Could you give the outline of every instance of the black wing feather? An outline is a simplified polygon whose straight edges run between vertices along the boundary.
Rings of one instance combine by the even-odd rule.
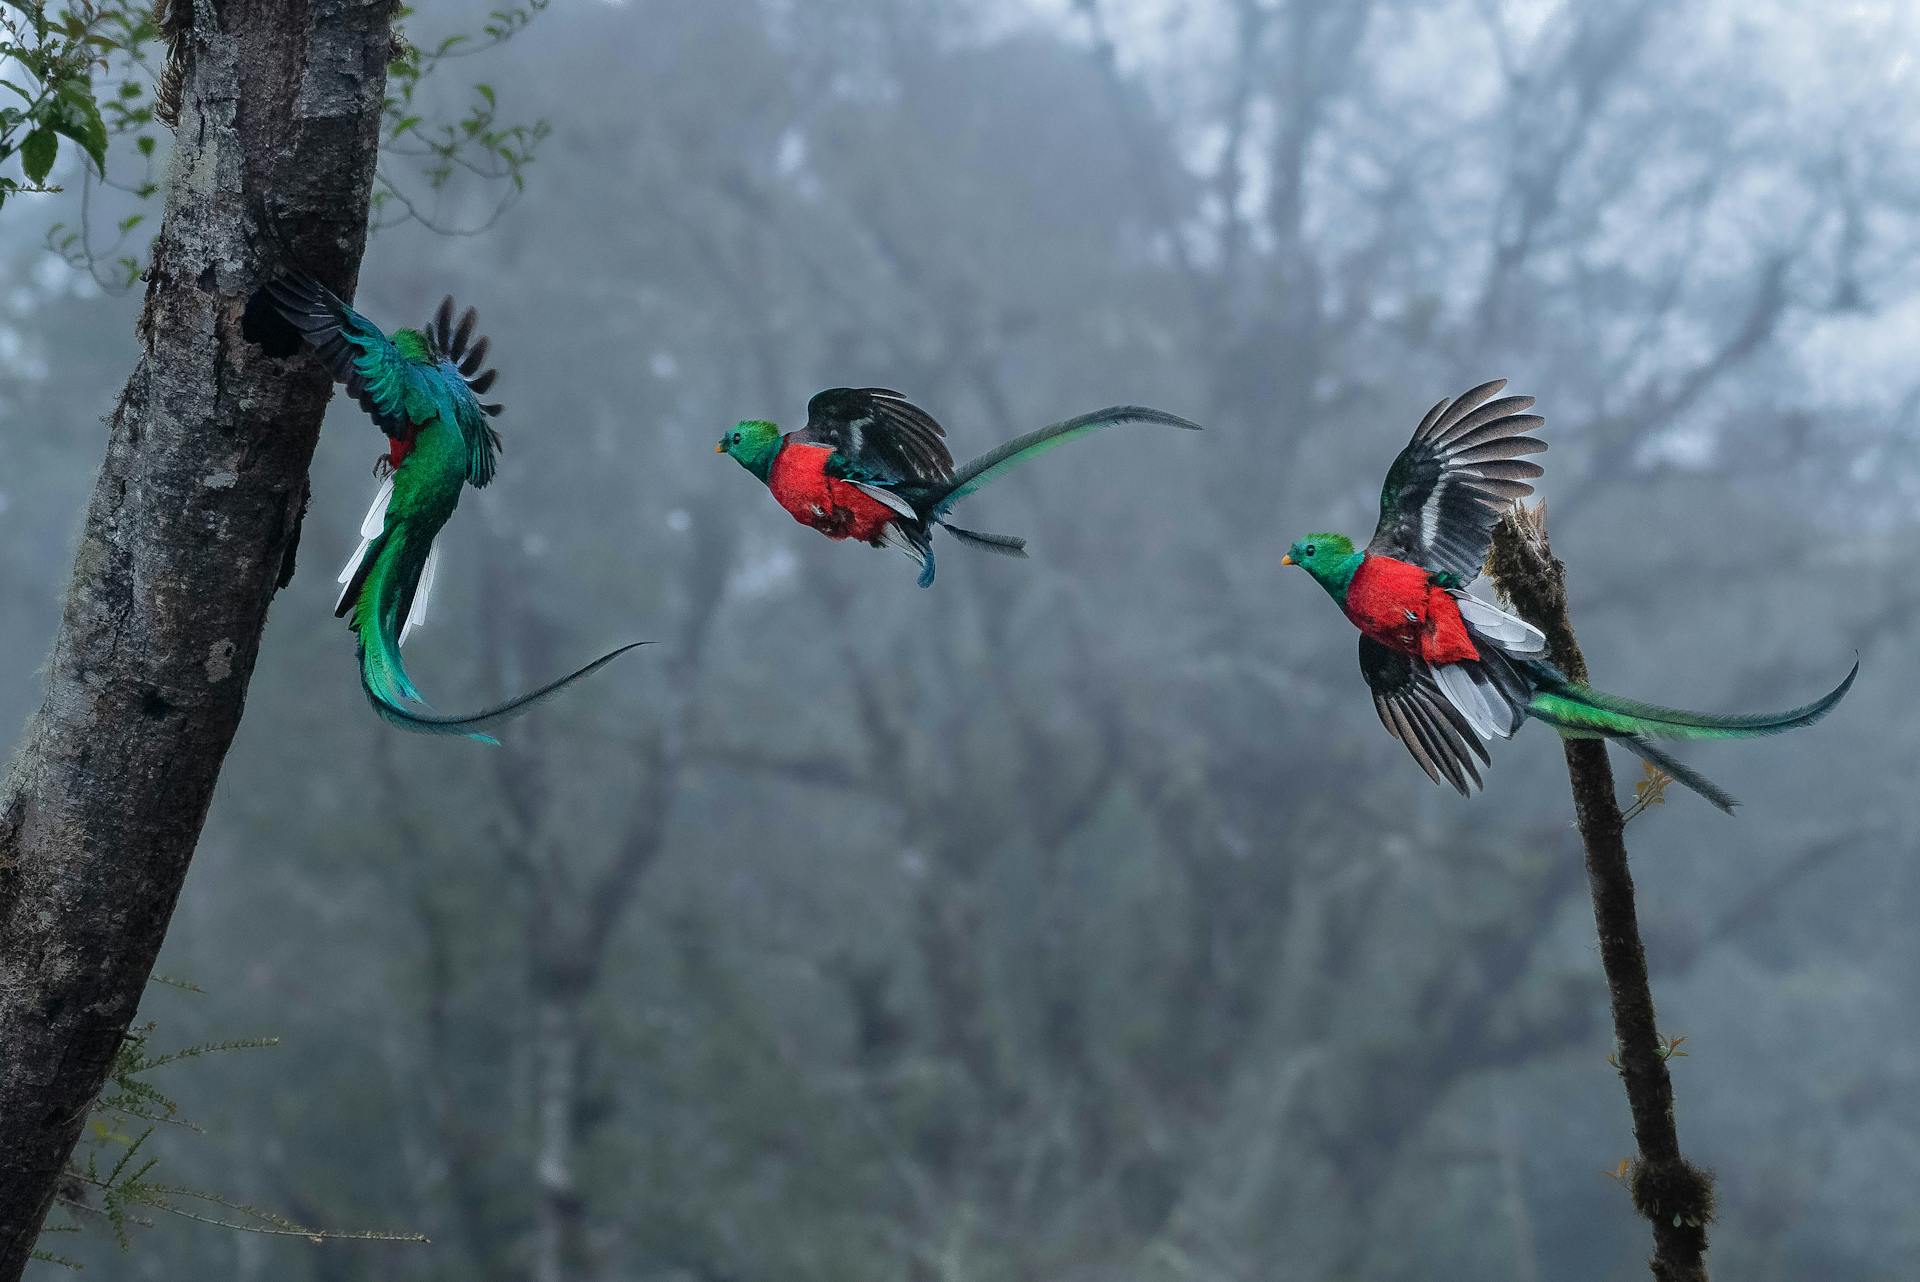
[[[439,358],[451,366],[476,397],[486,395],[498,378],[497,368],[484,367],[490,347],[490,337],[473,335],[477,325],[477,310],[469,306],[455,322],[456,301],[449,295],[443,298],[427,328]],[[489,417],[498,416],[505,407],[496,403],[481,403],[478,408]],[[498,433],[490,433],[493,449],[499,450]]]
[[[1476,577],[1483,566],[1492,529],[1508,502],[1534,493],[1530,481],[1544,470],[1522,456],[1546,450],[1546,444],[1529,433],[1545,425],[1542,417],[1524,412],[1533,406],[1533,397],[1517,396],[1494,399],[1506,380],[1494,380],[1433,407],[1391,466],[1381,495],[1381,517],[1367,551],[1452,573],[1463,583]]]
[[[804,443],[827,445],[840,455],[851,476],[885,484],[913,483],[936,484],[952,478],[954,463],[945,441],[945,429],[929,414],[905,399],[901,393],[883,388],[833,388],[818,393],[809,401],[807,426],[793,437]]]
[[[490,346],[490,339],[483,335],[466,353],[459,365],[462,374],[470,380],[481,370]]]
[[[475,337],[477,310],[469,306],[455,319],[457,304],[449,294],[441,300],[425,330],[441,372],[464,382],[470,410],[460,410],[460,428],[468,450],[468,480],[477,487],[487,486],[496,474],[497,456],[504,448],[499,432],[483,420],[503,412],[501,404],[482,402],[479,397],[489,391],[497,378],[497,369],[483,367],[491,342],[486,336]]]
[[[1435,783],[1449,783],[1465,797],[1483,784],[1475,759],[1490,766],[1491,758],[1465,718],[1449,702],[1424,663],[1363,636],[1359,640],[1359,662],[1383,726],[1406,746],[1415,760]]]

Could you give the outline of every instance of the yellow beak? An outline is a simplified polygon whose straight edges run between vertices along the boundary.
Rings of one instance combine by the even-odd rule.
[[[714,453],[722,454],[726,453],[726,444],[721,442],[716,444]]]
[[[1284,566],[1292,566],[1298,564],[1290,554],[1287,554],[1282,556],[1281,563]]]

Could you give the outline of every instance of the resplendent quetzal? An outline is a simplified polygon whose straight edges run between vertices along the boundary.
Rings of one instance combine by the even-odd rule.
[[[361,530],[361,542],[338,579],[344,586],[334,610],[357,633],[361,684],[378,715],[405,730],[495,742],[482,731],[523,714],[640,643],[624,645],[560,679],[497,706],[466,716],[438,716],[407,706],[426,703],[406,672],[399,650],[409,631],[424,621],[438,560],[435,540],[451,516],[465,486],[484,487],[493,479],[501,440],[488,421],[502,406],[481,402],[497,373],[483,367],[489,340],[472,338],[477,316],[469,308],[455,325],[453,299],[445,298],[428,328],[397,330],[390,338],[305,272],[286,272],[267,287],[276,309],[318,354],[391,441],[375,468],[385,477]]]
[[[1199,431],[1198,425],[1173,414],[1140,406],[1118,406],[1091,412],[1023,435],[956,470],[940,424],[897,392],[881,388],[834,388],[816,394],[809,403],[807,427],[783,436],[774,422],[743,420],[719,440],[715,452],[728,454],[768,486],[775,500],[799,522],[838,540],[851,538],[878,547],[891,544],[905,550],[921,567],[919,585],[931,586],[936,571],[930,531],[938,524],[965,545],[1006,556],[1025,557],[1024,538],[965,530],[946,519],[951,506],[1017,466],[1063,443],[1110,425],[1137,421]]]
[[[1531,716],[1569,736],[1613,739],[1729,813],[1735,801],[1724,791],[1655,745],[1654,740],[1722,740],[1770,735],[1812,724],[1833,708],[1852,685],[1859,662],[1838,686],[1815,702],[1774,714],[1710,715],[1623,699],[1571,681],[1545,658],[1546,640],[1538,628],[1464,591],[1482,569],[1494,527],[1508,503],[1530,493],[1543,468],[1523,457],[1547,449],[1544,442],[1528,434],[1544,425],[1527,396],[1493,399],[1506,383],[1497,379],[1433,407],[1393,464],[1383,487],[1379,525],[1364,550],[1339,533],[1311,534],[1293,543],[1282,563],[1302,567],[1325,588],[1360,631],[1359,662],[1381,720],[1436,783],[1448,781],[1464,796],[1482,783],[1473,758],[1491,764],[1481,740],[1509,737]]]

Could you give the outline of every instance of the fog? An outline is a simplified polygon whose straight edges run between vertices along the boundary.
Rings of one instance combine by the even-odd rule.
[[[1229,1282],[1644,1277],[1647,1231],[1612,1172],[1633,1151],[1563,759],[1544,725],[1498,745],[1482,796],[1435,788],[1375,718],[1339,611],[1280,555],[1306,531],[1371,532],[1385,469],[1432,402],[1500,376],[1547,415],[1542,493],[1596,686],[1663,703],[1737,712],[1804,703],[1862,661],[1852,696],[1823,724],[1779,739],[1681,749],[1745,805],[1730,819],[1679,788],[1628,827],[1662,1032],[1687,1039],[1673,1066],[1681,1143],[1719,1177],[1714,1272],[1749,1282],[1905,1276],[1920,1248],[1920,1117],[1913,626],[1920,613],[1920,271],[1920,16],[1901,3],[1197,0],[639,0],[554,6],[502,49],[448,65],[435,94],[490,81],[506,113],[551,122],[524,195],[475,236],[401,223],[370,243],[355,306],[388,328],[423,322],[444,293],[478,307],[506,407],[499,481],[465,498],[444,539],[436,612],[407,647],[412,675],[442,712],[487,705],[630,639],[656,641],[482,746],[399,734],[368,711],[333,597],[385,443],[346,396],[328,412],[294,583],[276,599],[244,721],[160,964],[145,1010],[156,1047],[272,1035],[277,1047],[209,1054],[155,1074],[205,1134],[164,1127],[156,1175],[330,1229],[422,1232],[430,1246],[242,1234],[165,1217],[123,1252],[103,1233],[59,1245],[103,1278],[700,1282]],[[115,392],[135,364],[137,295],[103,290],[43,248],[55,198],[18,198],[0,221],[0,725],[32,712]],[[1197,419],[1201,436],[1126,425],[1066,447],[967,503],[966,524],[1030,538],[1024,563],[943,543],[931,591],[906,559],[802,530],[711,443],[740,418],[800,427],[815,390],[897,387],[945,423],[956,458],[1093,407],[1140,402]],[[432,0],[405,21],[416,42],[484,21],[483,7]],[[457,183],[435,216],[460,231],[486,225],[497,192]]]

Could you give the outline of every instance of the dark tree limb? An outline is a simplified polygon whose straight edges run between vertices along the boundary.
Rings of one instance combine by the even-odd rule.
[[[1628,1098],[1639,1155],[1628,1176],[1636,1207],[1652,1224],[1655,1248],[1649,1267],[1659,1282],[1706,1282],[1706,1227],[1714,1215],[1711,1176],[1686,1160],[1679,1148],[1668,1064],[1658,1030],[1623,833],[1624,825],[1604,740],[1567,738],[1564,743],[1614,1025],[1619,1069]],[[1553,660],[1574,681],[1585,683],[1588,671],[1569,620],[1564,565],[1552,555],[1546,536],[1544,506],[1514,509],[1494,531],[1487,574],[1517,611],[1546,632]]]
[[[317,0],[296,7],[256,0],[197,0],[177,38],[179,121],[164,223],[153,249],[136,366],[111,417],[107,452],[86,515],[40,709],[25,731],[0,790],[0,1282],[18,1279],[33,1248],[58,1177],[129,1025],[162,940],[240,716],[269,606],[289,562],[307,492],[307,473],[330,388],[317,362],[275,359],[243,336],[244,307],[271,268],[252,211],[269,208],[307,265],[350,294],[365,238],[394,8],[383,0]]]

